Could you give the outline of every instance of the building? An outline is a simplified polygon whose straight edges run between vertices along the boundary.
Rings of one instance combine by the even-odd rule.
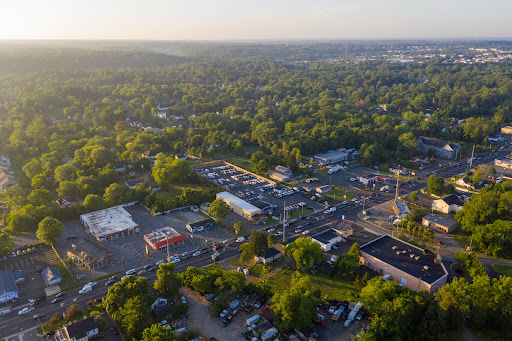
[[[393,211],[397,217],[401,219],[411,213],[407,205],[404,201],[393,201],[392,207]]]
[[[7,170],[9,169],[5,167],[0,167],[0,193],[4,192],[6,189],[14,185],[18,184],[18,182],[15,178],[11,171]]]
[[[145,182],[144,178],[136,178],[134,179],[130,179],[125,181],[125,184],[131,189],[135,189],[138,185],[143,184],[141,185],[146,185],[146,180]]]
[[[98,269],[110,264],[114,261],[115,257],[113,252],[102,247],[96,243],[91,241],[87,239],[82,239],[71,245],[71,249],[67,250],[67,257],[69,257],[77,264],[90,270]]]
[[[451,219],[432,213],[422,218],[422,225],[442,232],[449,233],[453,231],[457,228],[457,222]]]
[[[353,221],[345,220],[343,215],[342,219],[336,223],[336,224],[332,229],[339,234],[344,238],[346,238],[353,234],[353,227],[354,223]]]
[[[282,166],[279,165],[275,167],[275,171],[279,173],[288,177],[290,177],[292,176],[292,172],[289,168]]]
[[[333,245],[342,241],[343,238],[342,235],[335,230],[334,229],[330,229],[312,236],[312,240],[320,244],[322,251],[326,252],[330,251]]]
[[[504,168],[508,168],[508,169],[512,168],[512,159],[508,158],[504,157],[506,158],[496,159],[495,158],[495,163],[494,161],[495,166]]]
[[[16,285],[24,283],[26,280],[22,270],[17,270],[13,272],[13,275]]]
[[[152,311],[156,309],[164,306],[168,304],[168,299],[161,295],[158,295],[158,296],[151,306],[151,309]]]
[[[55,333],[55,341],[86,341],[90,340],[95,336],[99,334],[99,329],[94,318],[89,317],[68,325],[67,325],[60,329]]]
[[[148,234],[144,235],[144,239],[154,251],[166,251],[168,246],[169,247],[173,248],[181,246],[185,244],[185,237],[177,232],[171,227],[165,227],[156,230]]]
[[[141,157],[145,158],[149,158],[153,160],[155,160],[158,153],[154,152],[156,151],[146,150],[141,155]],[[150,128],[151,130],[151,127]]]
[[[501,128],[501,133],[504,134],[512,134],[512,126],[506,126]]]
[[[313,158],[319,165],[323,166],[347,160],[348,158],[348,154],[347,152],[337,151],[328,151],[327,153],[315,155]]]
[[[473,185],[471,181],[468,177],[464,176],[465,177],[462,177],[455,182],[456,184],[457,185],[462,187],[471,188]]]
[[[55,268],[50,266],[44,269],[41,274],[45,283],[46,287],[50,287],[51,286],[62,282],[62,277],[59,271]]]
[[[265,251],[261,253],[257,256],[255,257],[257,262],[261,262],[265,265],[272,263],[272,262],[281,258],[281,252],[278,250],[272,247],[270,247]]]
[[[261,215],[261,209],[258,208],[244,200],[235,196],[228,192],[221,192],[216,195],[217,199],[223,200],[234,212],[247,219],[252,220],[254,216]]]
[[[0,303],[5,303],[19,299],[17,286],[12,271],[6,271],[0,270]]]
[[[195,222],[190,223],[186,224],[186,229],[192,233],[194,233],[202,231],[207,228],[211,228],[211,227],[215,226],[215,221],[211,218],[205,218],[207,219],[202,219]]]
[[[440,260],[429,250],[420,248],[388,235],[383,235],[365,244],[360,247],[362,264],[368,267],[382,275],[385,275],[414,291],[426,290],[432,294],[438,291],[441,287],[447,283],[448,272]]]
[[[369,185],[367,184],[375,183],[379,180],[379,176],[375,174],[364,174],[361,176],[357,177],[357,180],[362,184],[366,186]]]
[[[464,204],[462,200],[458,198],[455,194],[451,194],[444,197],[440,199],[434,200],[433,199],[432,205],[432,209],[446,214],[453,213],[454,213],[462,209],[463,205]]]
[[[167,113],[165,112],[158,112],[157,116],[160,118],[165,118],[163,119],[167,118]]]
[[[56,200],[56,203],[62,208],[75,205],[76,204],[71,198],[65,197],[64,198],[60,198]]]
[[[333,188],[329,185],[326,185],[318,187],[315,189],[316,192],[320,194],[324,194],[331,191],[332,189]]]
[[[189,157],[185,154],[177,154],[176,156],[175,154],[175,159],[177,159],[181,161],[183,160],[187,160],[188,158]]]
[[[289,176],[283,174],[275,171],[273,171],[272,170],[268,172],[268,176],[274,180],[278,181],[283,182],[290,180]]]
[[[408,171],[407,168],[404,167],[396,164],[389,164],[388,166],[388,170],[393,173],[396,174],[406,175]]]
[[[427,153],[431,149],[435,151],[434,155],[444,158],[449,159],[455,160],[461,158],[461,147],[458,143],[450,142],[443,141],[438,139],[421,136],[417,139],[419,151],[423,153]]]
[[[131,215],[127,212],[123,206],[120,205],[109,208],[81,215],[80,219],[83,224],[99,242],[109,241],[136,234],[140,232],[139,226],[131,219]]]
[[[0,155],[0,167],[1,167],[9,169],[11,167],[11,163],[9,158],[3,155]]]

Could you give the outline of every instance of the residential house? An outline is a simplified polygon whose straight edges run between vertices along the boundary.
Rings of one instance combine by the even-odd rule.
[[[164,118],[163,119],[167,118],[167,113],[165,112],[158,112],[157,116],[160,118]]]
[[[261,262],[265,265],[272,263],[272,262],[281,258],[281,252],[278,250],[272,247],[270,247],[265,251],[261,253],[257,256],[255,257],[257,262]]]
[[[512,134],[512,126],[506,126],[501,128],[501,133],[504,134]]]
[[[471,181],[468,177],[464,176],[457,180],[456,183],[459,186],[469,188],[473,187],[473,185]]]
[[[90,340],[95,336],[99,334],[99,329],[94,318],[90,317],[78,321],[74,323],[69,324],[58,330],[55,335],[55,341],[86,341]]]
[[[275,167],[275,171],[284,175],[290,177],[292,176],[292,172],[289,168],[282,166],[279,165]]]
[[[64,198],[60,198],[56,200],[56,203],[62,208],[75,205],[76,204],[71,198],[65,197]]]
[[[143,184],[141,185],[146,185],[146,180],[145,182],[144,178],[136,178],[134,179],[129,179],[125,181],[125,184],[131,189],[135,189],[138,185]]]
[[[50,267],[45,268],[41,273],[46,286],[48,287],[59,283],[62,282],[62,277],[59,271],[55,268],[50,266]]]
[[[10,159],[7,157],[3,155],[0,155],[0,167],[7,168],[8,170],[11,166]]]
[[[434,200],[432,203],[432,209],[446,214],[453,213],[454,213],[462,209],[463,205],[464,204],[462,200],[458,198],[455,194],[451,194],[444,197],[440,199]]]
[[[4,192],[6,189],[14,185],[18,184],[18,182],[15,178],[12,171],[11,171],[6,168],[0,167],[0,193]]]
[[[457,222],[451,219],[433,213],[426,215],[422,219],[422,226],[429,227],[438,231],[443,231],[441,232],[449,233],[453,231],[457,228]]]
[[[312,236],[311,239],[316,242],[321,246],[322,251],[326,252],[330,251],[333,245],[338,243],[342,241],[343,239],[342,234],[338,233],[335,229],[330,229]]]
[[[169,304],[167,298],[161,295],[159,295],[156,300],[155,300],[151,306],[151,309],[152,311],[156,309],[164,306]]]
[[[182,160],[187,160],[187,158],[188,158],[186,154],[177,154],[176,156],[175,154],[175,159],[177,159],[181,161]]]
[[[154,151],[148,150],[144,151],[141,155],[141,157],[148,158],[152,159],[152,160],[156,159],[156,156],[158,153]]]
[[[421,136],[417,139],[419,151],[426,154],[430,150],[434,150],[434,155],[444,158],[453,160],[460,159],[461,155],[461,148],[460,144],[452,142],[448,142],[438,139]]]

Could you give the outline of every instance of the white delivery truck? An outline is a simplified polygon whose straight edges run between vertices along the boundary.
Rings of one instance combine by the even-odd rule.
[[[332,174],[340,170],[341,166],[339,165],[337,165],[333,167],[328,170],[328,174]]]
[[[246,320],[246,325],[249,326],[250,326],[259,322],[261,318],[259,315],[255,315],[250,318]]]
[[[79,294],[84,294],[92,291],[92,286],[87,285],[83,287],[79,292]]]

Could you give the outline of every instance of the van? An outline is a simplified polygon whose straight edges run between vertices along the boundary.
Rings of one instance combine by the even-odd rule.
[[[237,243],[241,243],[245,241],[245,237],[241,236],[243,237],[238,237],[236,240]]]
[[[83,287],[79,292],[79,294],[84,294],[92,291],[92,286],[87,285]]]
[[[1,309],[0,310],[0,316],[3,316],[11,313],[12,312],[10,307],[6,307]]]
[[[344,324],[345,327],[349,327],[350,323],[351,325],[352,320],[348,319],[347,319]]]

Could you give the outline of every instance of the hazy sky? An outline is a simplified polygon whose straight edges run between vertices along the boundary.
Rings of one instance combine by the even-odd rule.
[[[2,0],[0,4],[0,39],[163,39],[168,40],[185,39],[282,39],[321,38],[391,38],[512,37],[512,21],[509,17],[512,12],[512,1],[507,0],[309,0],[93,0]]]

